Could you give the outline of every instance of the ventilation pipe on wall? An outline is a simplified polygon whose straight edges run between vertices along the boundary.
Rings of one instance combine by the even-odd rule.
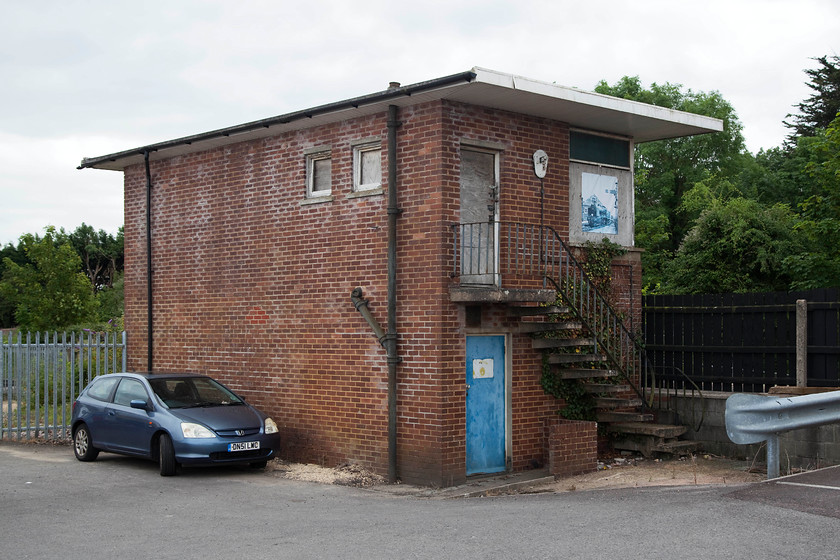
[[[153,313],[152,296],[153,292],[152,283],[152,249],[151,226],[151,194],[152,184],[149,160],[149,150],[144,150],[144,156],[146,183],[146,245],[147,267],[146,273],[147,279],[147,370],[149,373],[153,372]]]

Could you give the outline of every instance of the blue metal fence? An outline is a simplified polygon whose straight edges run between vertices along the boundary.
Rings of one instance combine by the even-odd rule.
[[[67,439],[72,402],[91,379],[97,376],[126,369],[126,333],[83,332],[77,333],[19,333],[3,337],[0,348],[0,439],[24,440],[42,438],[55,441]]]

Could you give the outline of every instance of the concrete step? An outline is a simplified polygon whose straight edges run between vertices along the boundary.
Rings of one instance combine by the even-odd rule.
[[[578,347],[591,349],[594,348],[594,343],[592,339],[576,338],[534,338],[532,341],[532,348],[540,350],[545,349],[559,348]]]
[[[552,306],[512,306],[507,308],[508,315],[516,317],[527,317],[544,316],[569,313],[570,312],[569,308],[551,305]]]
[[[519,323],[518,329],[520,333],[536,333],[556,331],[559,332],[567,330],[579,330],[583,328],[581,321],[535,322],[528,322],[524,321]]]
[[[631,437],[615,439],[612,443],[614,449],[641,452],[646,458],[656,454],[665,454],[681,456],[690,454],[696,451],[700,448],[700,443],[695,441],[687,440],[670,439],[666,440],[652,436],[636,435]]]
[[[597,407],[606,409],[627,408],[634,408],[642,406],[642,400],[639,398],[620,398],[600,397],[596,397],[595,402]]]
[[[678,440],[666,442],[656,447],[655,450],[662,453],[668,453],[676,455],[684,455],[692,453],[698,450],[701,446],[700,442],[689,440]]]
[[[606,356],[597,354],[571,353],[565,353],[561,354],[550,354],[547,361],[551,364],[591,363],[599,363],[604,362],[607,360]]]
[[[616,423],[637,422],[641,423],[648,422],[653,422],[654,415],[649,413],[629,412],[596,411],[596,418],[598,422],[611,423],[610,427]]]
[[[609,378],[616,375],[618,371],[607,369],[596,369],[574,368],[559,368],[557,371],[557,375],[562,379],[579,379],[602,378]]]
[[[687,431],[687,427],[679,425],[657,424],[646,422],[626,422],[612,424],[608,427],[608,431],[615,433],[646,435],[669,439],[678,437]]]
[[[583,387],[588,393],[597,394],[609,394],[622,393],[632,391],[629,386],[620,384],[602,383],[583,383]]]

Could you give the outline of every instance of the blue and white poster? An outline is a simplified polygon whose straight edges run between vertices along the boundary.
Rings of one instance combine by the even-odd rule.
[[[583,172],[582,177],[581,189],[582,203],[582,232],[613,234],[618,234],[618,202],[617,198],[618,184],[618,177]]]

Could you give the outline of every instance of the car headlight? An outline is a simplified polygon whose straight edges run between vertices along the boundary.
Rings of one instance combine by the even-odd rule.
[[[216,437],[214,433],[204,426],[194,423],[187,423],[185,422],[181,424],[182,433],[184,438],[212,438]]]
[[[276,424],[272,418],[266,418],[265,423],[265,434],[273,434],[278,432],[278,428]]]

